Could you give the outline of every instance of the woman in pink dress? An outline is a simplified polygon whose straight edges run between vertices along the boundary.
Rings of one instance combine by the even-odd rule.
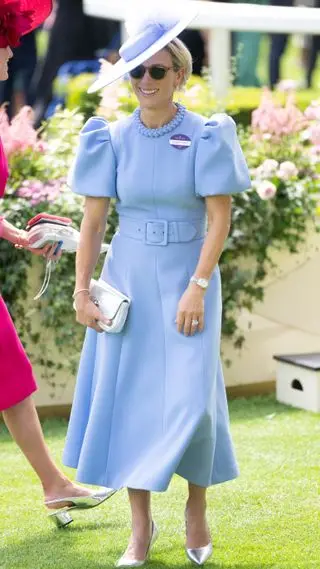
[[[38,476],[42,484],[46,506],[53,511],[51,516],[58,526],[66,525],[73,520],[68,511],[75,508],[82,509],[93,507],[101,503],[113,493],[110,489],[105,489],[95,492],[72,483],[54,464],[44,440],[38,416],[31,396],[37,388],[31,365],[25,353],[3,299],[0,294],[0,410],[11,434]],[[29,32],[43,22],[50,13],[52,6],[51,0],[1,0],[0,11],[0,80],[6,80],[8,75],[8,62],[13,54],[11,48],[18,46],[21,35]],[[15,227],[0,216],[0,238],[5,239],[14,245],[28,249],[37,255],[42,255],[56,260],[54,253],[56,245],[47,245],[41,249],[29,249],[28,233]],[[0,138],[0,198],[3,196],[8,175],[8,167]]]

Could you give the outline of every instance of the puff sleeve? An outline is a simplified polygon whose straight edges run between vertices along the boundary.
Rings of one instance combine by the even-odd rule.
[[[93,117],[87,121],[80,133],[80,138],[76,156],[68,177],[68,184],[75,193],[86,196],[116,198],[116,159],[111,140],[109,125],[105,119],[98,117]]]
[[[250,188],[251,184],[247,165],[237,137],[236,126],[232,118],[225,114],[214,114],[204,126],[203,132],[198,144],[195,163],[195,188],[197,196],[204,197],[212,195],[225,195],[240,192]]]

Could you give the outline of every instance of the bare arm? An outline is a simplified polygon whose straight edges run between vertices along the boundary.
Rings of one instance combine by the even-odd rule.
[[[195,272],[195,277],[210,279],[222,253],[225,241],[228,235],[230,229],[231,211],[231,196],[220,195],[207,197],[206,201],[209,229],[203,245]],[[204,297],[205,291],[201,287],[194,283],[190,283],[179,303],[177,315],[177,328],[179,332],[189,335],[202,330],[204,326]],[[200,325],[196,328],[192,327],[192,320],[198,321]]]
[[[225,241],[230,231],[231,215],[231,196],[218,195],[220,196],[210,196],[206,198],[206,203],[208,219],[208,232],[204,242],[194,276],[210,279],[222,253]],[[192,285],[198,288],[200,288],[196,285]]]
[[[86,197],[83,220],[82,219],[80,234],[80,242],[76,257],[76,282],[75,291],[88,287],[100,254],[100,250],[105,231],[110,200],[109,198]]]
[[[26,237],[26,232],[17,228],[6,220],[4,219],[0,219],[0,236],[4,239],[14,244],[17,244],[24,247],[28,245],[28,241]]]
[[[19,229],[3,218],[0,217],[0,237],[19,247],[17,248],[23,248],[27,249],[34,254],[38,256],[43,256],[56,261],[61,255],[60,251],[56,256],[54,253],[57,247],[57,243],[49,243],[42,248],[36,249],[29,247],[29,236],[27,231]]]
[[[101,330],[97,323],[97,320],[105,320],[99,310],[91,301],[89,297],[88,291],[91,279],[99,257],[101,245],[105,232],[110,200],[109,198],[86,197],[84,215],[81,225],[80,236],[80,242],[76,256],[76,282],[75,289],[76,297],[77,321],[82,324],[93,328],[100,333]]]

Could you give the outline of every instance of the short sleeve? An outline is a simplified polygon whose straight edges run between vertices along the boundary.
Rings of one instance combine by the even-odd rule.
[[[114,151],[112,146],[109,125],[105,119],[98,117],[93,117],[87,121],[80,133],[80,138],[76,156],[68,177],[68,184],[75,193],[86,196],[97,197],[105,197],[116,198],[116,160]]]
[[[234,120],[226,114],[214,114],[204,126],[203,132],[198,144],[195,163],[195,186],[197,195],[203,197],[214,195],[224,195],[236,193],[249,189],[251,185],[248,168],[237,136],[236,127]]]

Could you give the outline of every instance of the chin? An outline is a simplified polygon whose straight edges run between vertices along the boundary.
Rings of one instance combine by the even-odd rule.
[[[143,109],[149,109],[147,110],[157,109],[159,106],[159,100],[157,100],[157,97],[148,99],[149,98],[139,97],[140,108]]]

